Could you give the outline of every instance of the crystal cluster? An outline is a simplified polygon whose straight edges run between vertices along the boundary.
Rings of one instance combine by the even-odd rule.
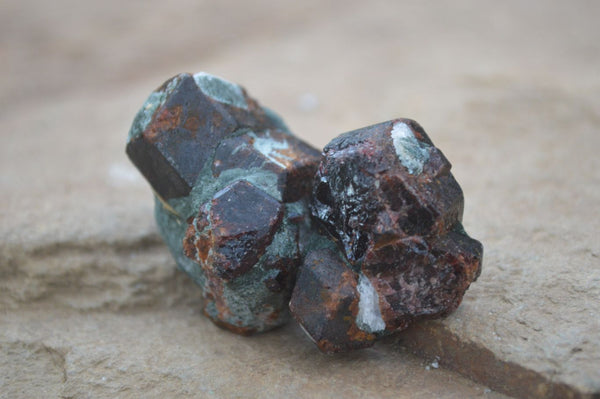
[[[171,79],[152,93],[137,115],[131,129],[126,150],[130,158],[150,183],[157,199],[155,213],[159,228],[180,268],[187,272],[202,288],[204,297],[204,313],[217,324],[238,333],[245,334],[267,330],[282,324],[289,319],[288,304],[298,265],[302,258],[299,248],[299,229],[304,220],[311,183],[321,154],[291,134],[281,120],[271,111],[261,107],[239,86],[208,74],[199,73],[194,75],[181,74]]]
[[[342,134],[326,146],[322,154],[290,133],[279,117],[250,98],[242,87],[205,73],[179,74],[152,93],[136,117],[128,138],[127,154],[152,186],[156,198],[155,215],[161,233],[178,264],[203,289],[204,313],[220,326],[241,334],[264,331],[287,322],[290,312],[323,352],[338,352],[370,346],[377,338],[404,329],[414,320],[445,316],[458,307],[467,288],[481,273],[482,245],[469,237],[462,228],[463,194],[450,172],[451,165],[416,122],[402,118]]]

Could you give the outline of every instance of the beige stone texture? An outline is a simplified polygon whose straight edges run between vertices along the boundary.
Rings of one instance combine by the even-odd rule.
[[[592,1],[370,1],[237,2],[231,1],[157,1],[105,2],[10,0],[0,3],[0,223],[0,398],[61,397],[68,398],[161,397],[496,397],[581,398],[600,398],[600,144],[600,3]],[[199,313],[199,292],[175,267],[153,224],[151,190],[124,156],[125,138],[135,112],[152,89],[177,72],[207,71],[243,84],[256,99],[282,114],[293,131],[319,147],[341,132],[397,117],[409,117],[419,121],[453,164],[453,172],[466,194],[464,228],[485,245],[484,266],[480,279],[470,288],[460,309],[445,320],[422,323],[365,351],[339,356],[322,356],[295,325],[247,339],[217,329]]]

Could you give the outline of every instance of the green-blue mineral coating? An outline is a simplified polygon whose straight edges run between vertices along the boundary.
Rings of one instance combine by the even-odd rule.
[[[248,105],[242,89],[239,85],[233,83],[226,80],[203,72],[200,72],[193,75],[196,83],[203,93],[219,102],[241,108],[247,109]]]
[[[167,82],[168,84],[152,92],[136,115],[133,122],[128,135],[128,142],[135,138],[139,137],[146,129],[150,123],[155,112],[159,106],[163,105],[165,100],[169,94],[173,92],[179,82],[180,78],[177,76]]]
[[[177,264],[179,268],[190,276],[196,284],[203,286],[205,282],[205,275],[195,262],[186,256],[183,251],[183,240],[188,226],[182,218],[171,210],[168,210],[164,203],[155,196],[155,218],[161,235]]]
[[[242,334],[264,331],[285,323],[289,318],[288,303],[300,256],[300,225],[306,225],[308,188],[321,153],[293,136],[281,118],[272,111],[259,105],[238,85],[205,73],[177,75],[151,94],[134,119],[128,138],[128,155],[152,185],[156,194],[155,215],[159,230],[179,267],[193,278],[203,291],[205,298],[204,312],[217,324]],[[204,250],[209,246],[213,258],[226,263],[230,255],[232,261],[245,251],[258,250],[241,246],[235,250],[235,241],[224,247],[215,240],[214,228],[227,229],[219,220],[218,214],[206,219],[221,191],[240,183],[250,185],[283,206],[283,216],[269,235],[269,242],[260,254],[256,261],[240,275],[229,275],[225,278],[214,273],[213,265],[207,263]],[[223,141],[241,136],[247,144],[243,153],[230,146],[219,149],[219,156],[227,160],[227,165],[214,167],[223,160],[215,157],[215,151]],[[243,195],[238,205],[251,214],[262,204],[243,201]],[[307,184],[294,185],[299,179],[308,179]]]
[[[300,225],[304,220],[298,218],[299,211],[306,213],[306,203],[293,203],[283,204],[283,215],[273,233],[263,229],[265,217],[256,217],[268,203],[281,203],[245,180],[238,180],[217,193],[211,200],[206,202],[196,218],[191,221],[185,240],[193,244],[186,248],[188,256],[197,260],[196,270],[200,270],[207,276],[203,287],[207,297],[205,312],[218,323],[224,323],[236,332],[247,333],[265,330],[281,324],[288,320],[287,303],[289,299],[297,267],[301,258],[299,241]],[[240,226],[228,225],[233,215],[239,212],[245,197],[228,194],[242,187],[247,187],[265,198],[257,203],[249,203],[247,213],[242,217],[242,222],[248,221],[246,234],[239,230]],[[248,271],[242,268],[246,252],[245,245],[252,241],[252,252],[256,251],[261,256]],[[231,262],[227,269],[221,269],[224,258]],[[235,249],[239,241],[239,251],[231,252],[232,245]],[[228,268],[235,265],[241,265],[238,269]],[[265,238],[268,243],[264,248]],[[226,273],[221,275],[221,270]],[[256,218],[256,224],[252,223]]]
[[[408,170],[410,174],[417,175],[421,173],[430,156],[429,149],[429,145],[418,140],[417,139],[409,126],[403,121],[394,122],[390,133],[397,157],[400,161]]]

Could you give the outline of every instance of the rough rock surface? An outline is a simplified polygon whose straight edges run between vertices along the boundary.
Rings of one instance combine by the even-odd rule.
[[[279,326],[289,320],[288,303],[299,260],[299,227],[292,219],[305,208],[311,182],[319,157],[319,152],[292,135],[278,116],[258,105],[241,86],[200,71],[193,75],[184,73],[174,77],[152,92],[136,116],[130,130],[126,151],[129,157],[153,187],[156,199],[155,216],[161,233],[181,269],[187,272],[201,288],[205,298],[204,313],[220,326],[245,335]]]
[[[313,250],[309,246],[307,258],[300,267],[299,277],[290,302],[292,312],[319,347],[326,352],[335,352],[373,345],[375,337],[406,329],[412,321],[447,316],[459,306],[466,290],[480,274],[483,249],[481,244],[467,235],[462,227],[463,201],[462,191],[450,172],[451,165],[417,122],[406,119],[397,119],[342,134],[326,146],[314,180],[310,205],[313,217],[330,233],[313,239],[317,241],[334,240],[340,244],[338,249]]]
[[[0,14],[0,132],[0,199],[0,397],[25,398],[45,396],[82,398],[197,397],[350,397],[429,398],[502,397],[484,386],[520,397],[591,398],[600,393],[600,318],[599,219],[592,215],[600,202],[599,159],[600,90],[599,3],[582,0],[569,2],[460,0],[450,3],[369,1],[233,2],[161,1],[115,2],[4,0]],[[453,163],[453,172],[465,194],[464,225],[486,245],[485,264],[477,283],[468,290],[459,309],[444,320],[420,323],[363,351],[324,357],[293,324],[250,339],[222,331],[200,314],[199,290],[174,264],[156,230],[148,185],[123,154],[123,137],[140,102],[160,79],[183,70],[211,70],[246,84],[253,94],[285,115],[288,123],[319,149],[333,138],[321,132],[341,132],[399,115],[410,115],[435,134],[435,141]],[[406,354],[403,347],[425,354],[427,361]],[[479,385],[448,371],[449,367],[485,385]]]
[[[460,187],[450,172],[451,165],[441,151],[435,147],[421,126],[414,121],[406,119],[398,119],[344,133],[325,146],[323,159],[315,177],[311,207],[313,215],[324,223],[329,232],[343,243],[344,253],[353,264],[367,264],[375,267],[379,264],[395,264],[399,254],[393,254],[394,242],[410,237],[436,237],[444,234],[462,220],[464,199]]]

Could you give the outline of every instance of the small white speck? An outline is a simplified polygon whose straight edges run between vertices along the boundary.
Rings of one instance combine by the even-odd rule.
[[[487,388],[485,388],[483,392],[485,393],[483,394],[488,394],[492,392],[491,389]]]
[[[379,306],[379,295],[368,278],[361,273],[359,276],[359,281],[357,286],[357,290],[359,293],[359,310],[356,319],[356,323],[361,330],[372,333],[382,331],[384,330],[386,326],[381,314]]]
[[[411,130],[409,126],[405,123],[401,122],[398,122],[393,125],[391,133],[392,136],[397,139],[406,139],[411,140],[415,139],[414,135]]]
[[[313,111],[317,109],[319,105],[319,101],[318,98],[315,94],[311,93],[305,93],[298,97],[298,105],[299,109],[306,112]]]
[[[435,360],[431,363],[431,367],[435,369],[438,369],[439,367],[439,362],[436,360]]]

